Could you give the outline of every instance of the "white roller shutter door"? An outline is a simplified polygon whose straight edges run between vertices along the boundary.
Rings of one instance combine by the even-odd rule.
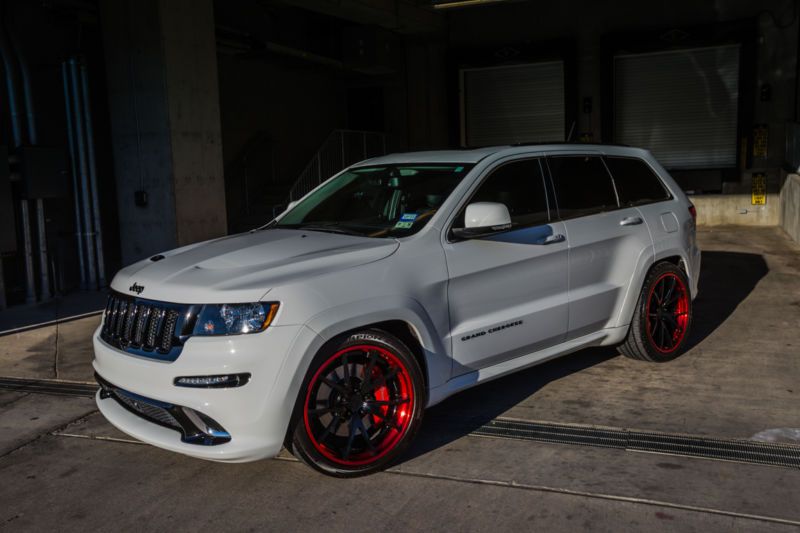
[[[559,141],[565,138],[564,91],[564,66],[562,61],[476,69],[462,69],[463,126],[462,141],[467,146],[486,146],[524,142]]]
[[[723,168],[737,166],[737,129],[739,86],[739,44],[644,54],[615,56],[615,141],[622,143],[649,149],[665,167],[677,169]]]

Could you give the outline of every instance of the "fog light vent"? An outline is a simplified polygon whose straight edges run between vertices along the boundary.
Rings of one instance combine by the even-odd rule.
[[[237,374],[223,375],[202,376],[176,377],[173,383],[177,386],[200,388],[226,388],[239,387],[245,385],[249,380],[252,374],[246,373],[241,373]]]

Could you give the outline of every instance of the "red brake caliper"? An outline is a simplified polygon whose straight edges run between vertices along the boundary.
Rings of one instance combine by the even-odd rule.
[[[388,389],[385,383],[374,391],[375,400],[384,402],[384,401],[388,402],[390,398]],[[379,378],[382,373],[378,367],[373,367],[371,373],[370,379],[373,381]],[[385,420],[388,413],[389,407],[388,405],[382,405],[380,408]],[[372,422],[376,425],[380,424],[383,421],[376,415],[372,415]]]

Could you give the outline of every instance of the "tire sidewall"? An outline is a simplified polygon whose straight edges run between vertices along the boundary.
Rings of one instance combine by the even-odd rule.
[[[292,419],[292,424],[287,441],[296,457],[322,473],[338,477],[355,477],[383,470],[402,454],[410,445],[419,429],[427,399],[423,374],[417,361],[410,349],[402,341],[391,335],[379,330],[365,330],[339,336],[324,345],[312,360],[297,399]],[[413,404],[408,427],[401,439],[384,455],[372,463],[350,467],[333,462],[320,453],[313,444],[307,432],[303,417],[306,399],[312,378],[322,365],[337,352],[354,345],[373,345],[392,352],[404,364],[413,388]]]

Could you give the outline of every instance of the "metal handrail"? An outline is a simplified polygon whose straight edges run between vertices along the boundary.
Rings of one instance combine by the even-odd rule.
[[[385,137],[384,133],[355,130],[338,129],[332,131],[305,167],[291,188],[289,194],[289,202],[297,200],[312,190],[328,178],[345,168],[359,161],[385,154],[386,148]]]

